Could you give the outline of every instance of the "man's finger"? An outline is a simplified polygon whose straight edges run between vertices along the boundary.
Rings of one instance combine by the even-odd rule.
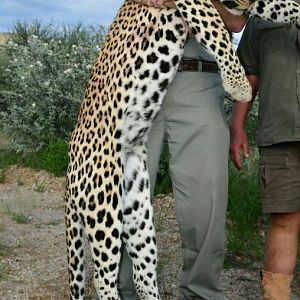
[[[241,169],[242,167],[242,165],[240,157],[240,151],[235,150],[231,150],[230,153],[231,160],[232,160],[234,164],[237,169]]]
[[[250,150],[248,144],[248,142],[246,142],[242,144],[242,146],[243,154],[245,158],[249,158],[250,154]]]

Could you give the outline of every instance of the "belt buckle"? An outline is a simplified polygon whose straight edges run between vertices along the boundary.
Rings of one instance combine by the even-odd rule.
[[[216,63],[214,62],[201,60],[195,59],[191,59],[183,58],[179,64],[178,71],[179,72],[202,72],[215,73],[219,73],[220,71]]]
[[[184,71],[191,72],[197,72],[201,69],[199,65],[199,60],[193,59],[183,59],[180,63],[178,71],[180,72]]]

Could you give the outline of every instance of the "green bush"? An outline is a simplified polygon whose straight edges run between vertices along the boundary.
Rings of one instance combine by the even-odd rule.
[[[48,145],[38,151],[29,153],[18,153],[11,151],[4,150],[0,151],[0,182],[1,180],[1,175],[4,179],[6,169],[12,165],[20,165],[37,169],[42,169],[46,170],[50,172],[56,176],[61,176],[65,175],[67,167],[68,161],[67,153],[68,151],[68,143],[63,140],[58,139],[56,140],[52,140],[48,142]]]
[[[85,28],[80,25],[73,27],[65,27],[59,30],[49,25],[43,30],[41,23],[38,30],[33,30],[40,23],[36,22],[32,31],[30,26],[19,23],[12,35],[12,39],[2,46],[2,51],[8,59],[4,69],[4,75],[1,79],[0,104],[1,108],[0,117],[0,126],[11,137],[13,150],[21,152],[37,151],[46,146],[51,139],[68,139],[75,122],[81,100],[83,96],[84,88],[89,77],[91,69],[104,37],[104,32],[102,26],[97,29]],[[39,34],[41,36],[33,35],[32,32]]]
[[[5,71],[4,71],[8,65],[9,60],[5,52],[4,51],[3,46],[2,48],[0,44],[0,91],[4,89],[5,89],[4,80],[5,82]],[[3,99],[2,99],[0,95],[0,112],[6,110],[6,106]]]
[[[47,42],[51,41],[53,39],[59,39],[58,28],[52,22],[45,24],[40,20],[37,19],[29,23],[27,21],[19,19],[15,19],[14,26],[11,33],[10,40],[16,44],[21,45],[27,45],[29,41],[33,35],[39,37],[42,41]]]
[[[23,162],[23,161],[22,157],[18,154],[11,151],[3,150],[1,151],[0,152],[0,170],[6,170],[9,166],[14,165],[22,164]]]
[[[68,143],[63,140],[54,140],[49,142],[47,146],[39,151],[27,157],[25,161],[25,165],[33,168],[46,170],[50,172],[56,176],[63,176],[66,172],[68,162],[68,158],[67,154],[68,150]]]

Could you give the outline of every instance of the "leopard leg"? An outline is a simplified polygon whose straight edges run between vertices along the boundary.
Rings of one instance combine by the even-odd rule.
[[[294,1],[290,0],[257,0],[247,9],[247,13],[253,16],[259,17],[267,20],[272,22],[285,23],[291,23],[289,22],[295,23],[300,21],[300,4]]]
[[[251,87],[245,75],[244,69],[241,65],[237,56],[233,48],[230,36],[218,12],[211,2],[206,0],[194,0],[192,6],[188,0],[175,0],[176,6],[197,40],[200,43],[206,48],[208,52],[214,56],[219,67],[225,91],[232,95],[233,98],[240,101],[247,101],[251,100]]]
[[[120,300],[117,287],[117,280],[121,255],[120,253],[121,245],[122,219],[122,177],[119,173],[119,169],[117,165],[117,155],[115,160],[111,160],[108,167],[104,164],[93,169],[86,179],[84,194],[92,188],[91,192],[86,199],[86,206],[85,211],[89,210],[88,215],[84,218],[85,234],[87,235],[94,265],[94,284],[100,300]],[[100,152],[103,156],[106,154]]]
[[[123,237],[124,243],[133,263],[134,279],[135,286],[140,299],[147,300],[155,300],[160,299],[158,289],[156,276],[157,254],[155,231],[153,223],[153,210],[150,199],[150,189],[149,176],[146,161],[146,147],[143,145],[133,147],[131,151],[126,154],[126,162],[124,167],[125,171],[125,197],[123,201],[124,205],[123,222]]]
[[[78,215],[71,203],[68,196],[66,196],[65,203],[65,207],[66,215],[65,213],[66,231],[67,250],[68,266],[69,279],[70,291],[70,299],[84,299],[85,285],[84,257],[83,240],[83,228]]]
[[[103,243],[98,243],[96,240],[94,243],[90,243],[94,265],[94,285],[99,299],[104,300],[120,300],[120,298],[117,287],[117,279],[119,267],[121,242],[116,245],[112,246],[112,242],[111,236],[116,237],[113,232],[107,237]],[[112,248],[112,255],[107,254],[107,250]],[[102,230],[98,228],[99,235],[104,234]],[[96,233],[95,239],[97,239],[98,233]],[[109,222],[108,219],[104,222]]]
[[[121,242],[122,222],[122,185],[121,162],[118,162],[118,153],[108,162],[108,156],[105,156],[108,150],[115,147],[114,139],[110,144],[106,143],[106,147],[101,147],[91,155],[91,151],[87,151],[88,144],[85,139],[76,149],[77,156],[72,152],[73,146],[70,147],[70,157],[73,157],[68,169],[67,191],[70,196],[66,198],[66,212],[67,238],[70,281],[71,291],[71,299],[84,299],[84,283],[83,246],[82,235],[84,233],[88,240],[94,264],[94,284],[100,300],[119,300],[117,285],[117,279],[119,267]],[[97,137],[105,140],[105,136],[97,136]],[[94,140],[88,142],[93,144]]]

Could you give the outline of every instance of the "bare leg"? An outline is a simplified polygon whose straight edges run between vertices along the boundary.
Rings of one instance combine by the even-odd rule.
[[[300,212],[293,213],[283,213],[271,214],[271,223],[268,231],[265,255],[264,270],[275,273],[290,275],[293,273],[295,267],[297,254],[298,237],[299,233],[300,225]]]

